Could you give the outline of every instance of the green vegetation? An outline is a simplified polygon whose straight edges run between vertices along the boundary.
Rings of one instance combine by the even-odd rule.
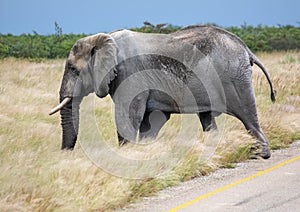
[[[10,34],[4,35],[0,35],[0,58],[13,57],[20,58],[39,59],[43,58],[47,59],[66,58],[69,52],[75,41],[87,35],[83,34],[63,34],[61,28],[55,21],[55,34],[49,35],[48,36],[40,35],[35,31],[33,31],[33,34],[24,34],[17,36]]]
[[[230,27],[226,30],[230,31],[240,37],[248,46],[253,52],[260,51],[272,51],[289,50],[293,50],[300,49],[300,28],[289,25],[284,26],[280,25],[276,27],[269,27],[260,25],[256,27],[245,25],[238,27]]]
[[[87,36],[86,34],[63,34],[62,28],[55,22],[55,33],[47,36],[41,35],[34,31],[33,34],[24,34],[17,36],[10,34],[4,35],[0,34],[0,58],[12,57],[21,58],[39,59],[44,58],[50,59],[61,58],[66,58],[73,44],[80,38]],[[261,51],[300,50],[300,27],[297,27],[289,25],[267,26],[260,25],[256,27],[244,24],[240,27],[228,27],[227,30],[239,36],[249,47],[254,52]],[[143,27],[132,28],[133,31],[149,33],[172,33],[182,28],[183,27],[167,24],[160,24],[154,25],[145,21]]]

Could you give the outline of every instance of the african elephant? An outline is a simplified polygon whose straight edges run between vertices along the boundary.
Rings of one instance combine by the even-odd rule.
[[[275,93],[269,75],[260,61],[238,37],[220,28],[211,26],[189,26],[171,34],[152,34],[140,33],[127,30],[121,30],[110,33],[101,33],[80,39],[74,44],[67,59],[60,90],[60,104],[49,113],[52,114],[60,110],[63,133],[62,138],[62,149],[73,149],[77,139],[79,123],[79,106],[83,97],[94,91],[98,97],[102,98],[110,94],[115,104],[115,117],[119,142],[121,144],[135,140],[138,134],[140,138],[155,137],[172,113],[196,113],[199,117],[204,131],[217,128],[215,117],[223,113],[231,115],[239,119],[251,135],[257,139],[258,148],[257,154],[264,158],[270,158],[270,152],[268,146],[268,141],[263,132],[258,121],[254,92],[252,86],[252,64],[258,65],[265,75],[270,85],[272,102],[275,102]]]

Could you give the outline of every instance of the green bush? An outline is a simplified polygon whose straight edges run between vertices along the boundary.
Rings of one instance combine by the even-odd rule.
[[[66,58],[73,44],[80,38],[87,36],[86,34],[62,34],[62,29],[55,21],[55,34],[49,35],[48,36],[40,35],[33,30],[33,34],[24,34],[17,36],[10,34],[4,35],[0,33],[0,58],[12,57],[21,58],[28,58],[32,59],[43,58],[51,59],[60,58]],[[266,26],[260,25],[256,27],[244,24],[240,27],[228,27],[226,29],[240,37],[249,47],[253,51],[271,51],[294,50],[300,50],[300,28],[289,25],[281,26],[283,25],[273,26]],[[148,33],[171,33],[180,29],[182,27],[168,24],[160,24],[154,25],[145,21],[143,27],[132,28],[133,31]]]

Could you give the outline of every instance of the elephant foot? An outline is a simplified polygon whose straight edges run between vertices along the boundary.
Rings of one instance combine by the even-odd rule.
[[[256,144],[252,149],[254,154],[257,156],[264,158],[262,159],[267,159],[271,157],[271,153],[269,147],[265,145],[260,144]]]
[[[118,136],[119,146],[122,146],[130,142],[130,141],[124,138],[118,133]]]
[[[120,141],[119,139],[119,146],[123,146],[130,142],[131,141],[129,141],[125,139]]]
[[[218,131],[218,129],[217,125],[211,124],[205,128],[203,128],[203,131],[206,132],[214,131]]]
[[[61,147],[61,150],[64,151],[73,151],[74,147]]]

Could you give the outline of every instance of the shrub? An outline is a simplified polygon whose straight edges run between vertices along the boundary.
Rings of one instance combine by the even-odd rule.
[[[80,38],[87,36],[86,34],[63,34],[62,28],[55,22],[55,34],[49,35],[48,36],[40,35],[33,30],[33,34],[24,34],[16,36],[9,34],[6,35],[0,34],[0,58],[12,57],[21,58],[28,58],[32,59],[43,58],[51,59],[60,58],[66,58],[73,44]],[[279,25],[276,27],[259,25],[255,27],[245,24],[240,27],[228,27],[226,29],[240,37],[248,46],[253,52],[262,51],[300,50],[300,28],[295,26],[287,25],[283,26]],[[148,33],[171,33],[181,29],[181,27],[179,26],[168,24],[159,24],[155,25],[145,21],[142,27],[131,28],[134,31]],[[209,24],[213,26],[217,24]]]

